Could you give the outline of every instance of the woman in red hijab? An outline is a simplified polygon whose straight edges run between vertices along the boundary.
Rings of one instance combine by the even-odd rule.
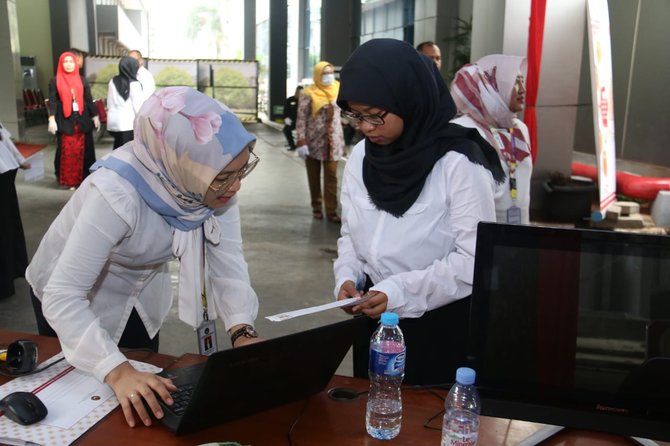
[[[83,76],[79,75],[79,68],[74,54],[70,52],[65,52],[60,55],[56,77],[51,79],[49,87],[49,121],[48,128],[49,132],[57,136],[57,145],[56,156],[54,164],[59,185],[73,189],[77,187],[89,173],[89,168],[95,161],[95,156],[92,130],[100,125],[96,108],[93,103],[89,85]]]

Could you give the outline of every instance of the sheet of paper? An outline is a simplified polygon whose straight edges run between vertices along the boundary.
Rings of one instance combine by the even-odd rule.
[[[83,417],[114,395],[110,386],[100,382],[91,375],[82,372],[70,366],[44,385],[34,390],[37,395],[47,406],[49,413],[41,423],[65,429],[69,429]]]
[[[361,297],[354,297],[333,302],[326,304],[315,306],[269,316],[266,316],[266,319],[276,322],[282,321],[305,315],[323,311],[331,309],[344,307],[347,306],[352,306],[367,301],[370,297],[368,294]]]
[[[33,425],[23,426],[4,417],[0,417],[0,438],[8,438],[28,442],[20,444],[38,444],[44,446],[66,446],[73,442],[120,404],[110,387],[94,378],[75,369],[64,360],[40,373],[16,378],[0,387],[0,398],[15,391],[33,391],[44,403],[48,410],[48,416],[43,420]],[[130,360],[131,364],[138,370],[155,373],[162,369],[146,363]],[[39,365],[41,367],[62,357],[62,352]]]
[[[28,158],[27,161],[31,164],[31,168],[26,170],[22,170],[24,177],[24,181],[29,182],[34,182],[43,179],[45,175],[44,170],[44,155],[41,150]]]

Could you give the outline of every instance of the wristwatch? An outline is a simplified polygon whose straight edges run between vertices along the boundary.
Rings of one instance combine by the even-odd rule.
[[[258,334],[252,325],[245,325],[235,330],[231,335],[231,345],[234,345],[235,341],[240,337],[253,338],[257,338]]]

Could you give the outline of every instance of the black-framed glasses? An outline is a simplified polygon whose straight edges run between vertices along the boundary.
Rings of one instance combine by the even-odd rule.
[[[384,117],[390,112],[386,111],[378,114],[363,114],[349,110],[343,110],[342,115],[353,122],[357,125],[362,121],[375,126],[380,126],[385,124]]]
[[[260,158],[255,155],[253,151],[249,151],[251,157],[248,161],[245,166],[238,170],[229,174],[225,179],[216,179],[209,185],[209,189],[213,191],[217,197],[225,193],[233,184],[238,179],[243,179],[256,167],[260,160]]]

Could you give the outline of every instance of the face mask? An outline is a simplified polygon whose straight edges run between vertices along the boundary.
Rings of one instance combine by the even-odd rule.
[[[334,74],[323,74],[321,78],[321,83],[326,86],[328,86],[332,85],[335,79],[335,78]]]

